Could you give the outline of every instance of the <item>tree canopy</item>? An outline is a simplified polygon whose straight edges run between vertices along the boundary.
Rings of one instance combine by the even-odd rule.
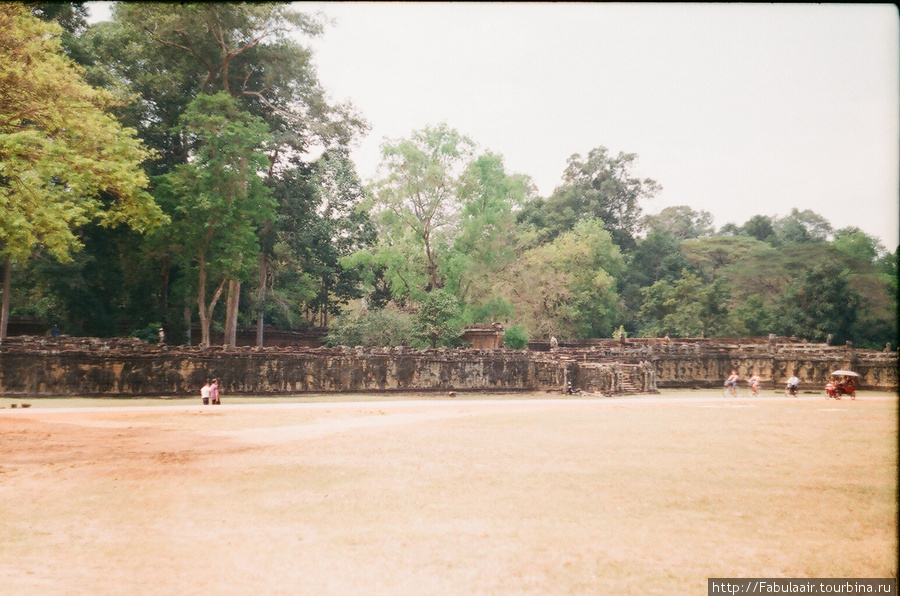
[[[62,260],[71,260],[71,254],[83,246],[77,230],[92,222],[108,227],[126,224],[139,231],[147,231],[164,222],[164,216],[146,189],[149,180],[141,165],[150,155],[132,130],[123,127],[108,112],[114,102],[111,94],[85,84],[79,68],[63,54],[60,42],[62,27],[40,21],[19,4],[0,4],[0,257],[5,261],[8,281],[11,262],[23,263],[39,248]],[[0,337],[5,336],[7,316],[5,307]],[[4,305],[8,304],[10,287],[4,283]]]
[[[168,341],[211,343],[235,344],[237,329],[255,327],[258,345],[265,345],[265,328],[327,327],[329,344],[458,346],[462,324],[503,322],[511,343],[522,347],[528,339],[660,336],[792,335],[813,340],[851,341],[867,348],[897,343],[897,254],[863,231],[796,207],[784,215],[761,214],[717,228],[710,213],[685,205],[668,206],[645,215],[662,186],[653,179],[637,175],[638,153],[614,152],[599,144],[585,154],[572,153],[551,196],[540,196],[527,173],[509,172],[503,156],[447,123],[429,125],[383,143],[380,167],[372,180],[361,180],[352,159],[352,147],[369,126],[352,104],[333,102],[320,84],[313,54],[304,41],[323,34],[326,25],[294,3],[127,3],[115,3],[110,21],[89,26],[82,3],[0,4],[0,257],[4,262],[3,312],[53,321],[69,332],[111,335],[165,327]]]

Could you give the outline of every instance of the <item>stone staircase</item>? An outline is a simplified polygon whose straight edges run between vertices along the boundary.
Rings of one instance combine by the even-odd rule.
[[[620,382],[620,389],[619,394],[638,394],[642,392],[642,388],[638,385],[631,379],[627,378],[623,378]]]

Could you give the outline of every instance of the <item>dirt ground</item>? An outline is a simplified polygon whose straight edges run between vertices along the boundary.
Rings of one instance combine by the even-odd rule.
[[[863,394],[855,402],[817,397],[729,399],[715,392],[610,399],[545,399],[548,395],[337,401],[228,402],[215,408],[187,401],[105,407],[68,407],[65,399],[12,410],[7,398],[0,413],[0,594],[705,594],[708,577],[897,577],[898,400],[894,394]]]

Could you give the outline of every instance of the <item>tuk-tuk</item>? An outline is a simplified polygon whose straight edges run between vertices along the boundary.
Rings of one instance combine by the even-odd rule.
[[[844,395],[848,395],[855,400],[856,395],[855,393],[859,375],[853,371],[843,370],[835,370],[831,376],[831,380],[825,385],[825,394],[826,398],[833,398],[839,400]]]

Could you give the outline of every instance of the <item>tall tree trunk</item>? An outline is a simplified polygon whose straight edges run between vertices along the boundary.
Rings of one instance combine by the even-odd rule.
[[[210,331],[211,323],[211,319],[216,305],[223,292],[226,280],[222,280],[217,287],[209,304],[206,301],[206,291],[207,271],[205,259],[201,257],[199,265],[198,288],[197,300],[198,306],[198,316],[200,320],[201,330],[201,347],[206,348],[210,347],[211,343]]]
[[[186,328],[186,345],[192,345],[192,325],[191,308],[189,304],[186,304],[184,308],[184,320]]]
[[[198,314],[201,330],[201,334],[200,347],[205,348],[210,346],[209,314],[207,314],[206,293],[206,271],[205,262],[201,261],[199,268],[198,279],[198,291],[197,296]]]
[[[164,317],[165,319],[168,308],[168,302],[169,270],[169,259],[165,258],[163,265],[162,278],[160,291],[161,301],[160,307]]]
[[[2,290],[2,306],[0,306],[0,342],[7,337],[8,324],[9,320],[11,281],[11,260],[8,256],[5,261],[4,268]]]
[[[241,282],[233,279],[228,281],[228,293],[226,305],[226,314],[225,335],[223,345],[227,347],[236,347],[237,322],[239,306]]]
[[[271,219],[267,217],[261,235],[259,263],[260,267],[259,285],[257,299],[257,314],[256,345],[260,348],[264,347],[264,315],[268,262],[268,247],[270,239],[271,229]],[[270,166],[269,175],[271,179],[272,171]]]
[[[266,287],[268,258],[266,253],[263,249],[260,254],[260,266],[259,287],[257,299],[257,318],[256,341],[256,345],[260,348],[264,347],[264,310]]]

